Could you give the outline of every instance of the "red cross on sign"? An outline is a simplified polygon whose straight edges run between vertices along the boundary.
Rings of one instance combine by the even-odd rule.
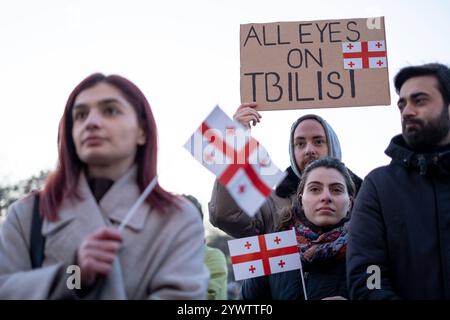
[[[386,55],[386,51],[369,51],[368,47],[368,43],[367,41],[363,41],[362,43],[361,41],[361,52],[344,52],[343,55],[344,59],[361,58],[362,60],[362,64],[363,68],[369,68],[369,58],[378,57],[385,57]],[[353,68],[353,66],[350,66],[350,62],[349,64],[350,67]]]
[[[286,263],[282,260],[280,260],[280,262],[278,264],[282,269]]]

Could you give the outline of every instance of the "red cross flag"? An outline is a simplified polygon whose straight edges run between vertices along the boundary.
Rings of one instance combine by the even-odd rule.
[[[184,146],[193,156],[209,170],[217,176],[219,182],[225,186],[235,201],[249,216],[253,216],[272,192],[272,188],[284,179],[285,174],[274,165],[267,152],[250,134],[244,127],[227,116],[217,105],[191,137]]]
[[[232,265],[236,281],[256,277],[298,269],[301,269],[300,257],[295,234],[295,230],[291,229],[292,230],[232,240],[228,241]]]
[[[387,68],[387,54],[385,45],[385,41],[382,40],[378,41],[373,41],[351,42],[343,42],[342,45],[344,69],[355,69],[378,68]]]

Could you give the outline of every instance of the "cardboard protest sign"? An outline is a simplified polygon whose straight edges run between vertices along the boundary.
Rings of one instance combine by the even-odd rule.
[[[241,25],[240,32],[241,85],[241,102],[258,102],[258,110],[270,110],[383,105],[390,105],[389,80],[384,17],[374,18],[296,22],[255,23]]]

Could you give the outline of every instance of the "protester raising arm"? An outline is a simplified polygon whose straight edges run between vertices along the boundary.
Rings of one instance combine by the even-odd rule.
[[[241,105],[240,105],[233,116],[233,120],[237,121],[243,125],[246,129],[250,129],[251,125],[256,126],[257,123],[259,123],[262,116],[260,114],[255,108],[257,107],[257,103],[245,103]]]

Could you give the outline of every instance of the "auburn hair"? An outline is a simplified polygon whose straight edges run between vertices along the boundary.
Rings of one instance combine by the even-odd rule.
[[[46,180],[45,187],[40,193],[40,203],[39,208],[42,217],[53,221],[58,219],[58,211],[65,197],[81,199],[81,197],[77,192],[78,179],[85,165],[77,155],[72,134],[73,125],[72,110],[76,98],[82,91],[101,83],[107,83],[119,90],[136,111],[139,125],[144,129],[146,137],[146,143],[137,147],[135,162],[137,169],[136,181],[141,193],[157,173],[157,127],[149,104],[143,93],[134,83],[119,75],[112,75],[106,76],[100,73],[96,73],[89,76],[79,83],[71,93],[68,99],[59,125],[58,136],[58,160],[57,167]],[[148,204],[162,212],[167,211],[172,205],[176,205],[176,197],[162,188],[158,183],[146,200]]]

